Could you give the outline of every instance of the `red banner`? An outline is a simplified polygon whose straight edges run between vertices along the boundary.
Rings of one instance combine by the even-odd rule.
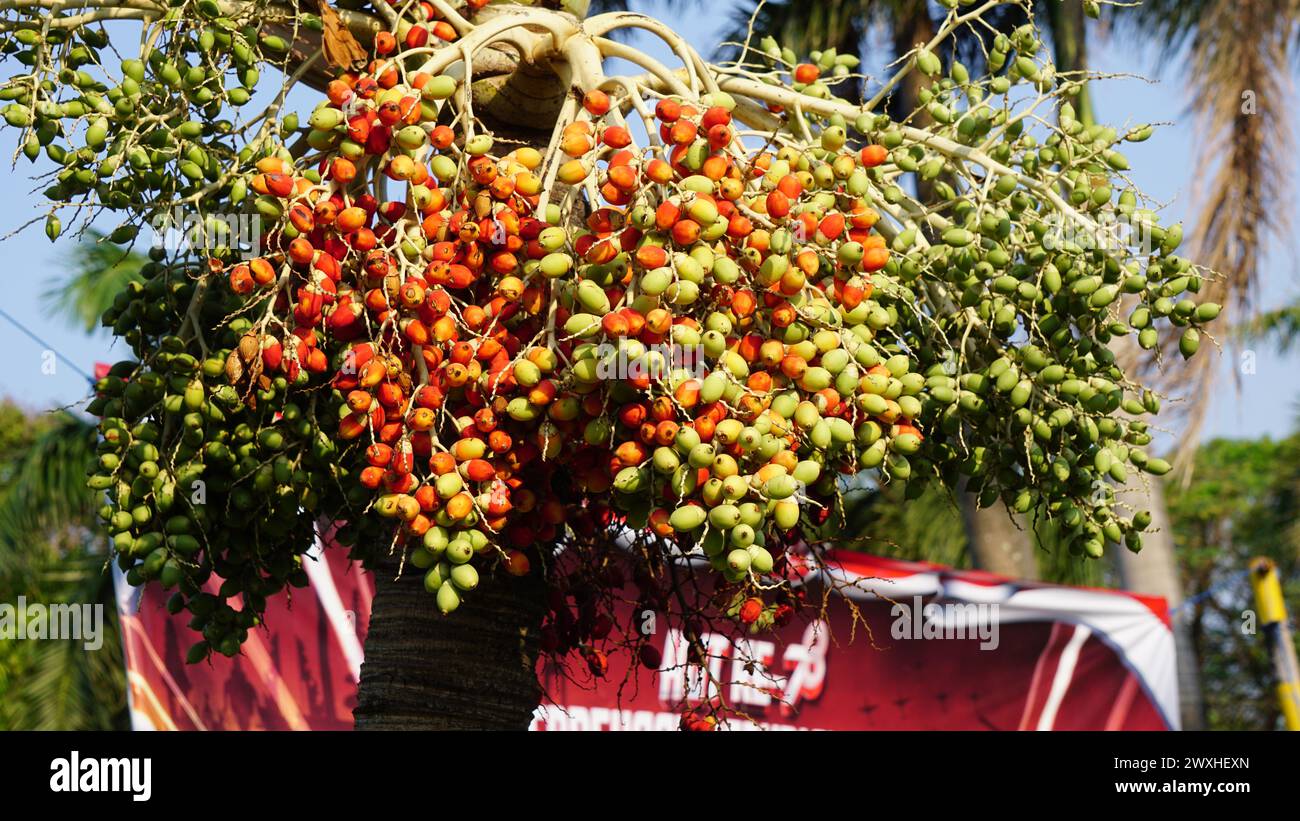
[[[120,574],[115,578],[127,669],[129,707],[134,730],[352,730],[352,713],[374,587],[371,576],[346,558],[346,550],[324,550],[324,559],[304,561],[311,585],[268,600],[265,629],[251,630],[239,656],[229,658],[213,653],[208,662],[186,665],[186,651],[199,637],[188,625],[189,613],[171,616],[164,607],[169,594],[154,584],[142,590],[128,586]],[[220,582],[209,581],[210,592],[215,592]]]
[[[651,642],[662,654],[658,670],[628,669],[627,653],[611,654],[607,677],[597,683],[581,664],[538,668],[548,697],[532,721],[537,730],[676,730],[684,713],[705,702],[727,705],[726,729],[929,729],[1068,730],[1176,729],[1178,712],[1173,640],[1163,599],[1115,591],[1023,583],[981,573],[840,553],[824,568],[807,570],[803,580],[810,590],[834,590],[819,618],[733,641],[721,634],[701,636],[709,663],[695,666],[680,632],[651,624]],[[133,725],[138,729],[349,729],[374,582],[336,550],[327,550],[322,561],[307,562],[312,585],[268,606],[267,627],[253,632],[240,657],[185,666],[185,650],[195,639],[184,617],[166,614],[163,592],[152,586],[141,595],[119,581]]]

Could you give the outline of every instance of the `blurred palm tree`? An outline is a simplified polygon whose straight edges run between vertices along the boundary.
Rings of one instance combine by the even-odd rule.
[[[29,603],[101,606],[103,646],[88,652],[81,641],[11,641],[0,644],[0,729],[121,729],[126,727],[125,682],[108,548],[97,520],[98,494],[85,487],[85,469],[96,457],[97,433],[86,417],[62,409],[46,414],[30,414],[8,401],[0,403],[0,601],[16,604],[21,596]],[[44,294],[45,305],[89,333],[118,292],[132,279],[138,279],[144,257],[119,250],[96,235],[75,247],[65,276]]]

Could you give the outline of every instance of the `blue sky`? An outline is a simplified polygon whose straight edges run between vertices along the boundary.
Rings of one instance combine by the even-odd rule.
[[[1133,79],[1108,81],[1094,88],[1099,120],[1115,124],[1172,121],[1148,141],[1126,148],[1137,182],[1158,201],[1170,203],[1165,221],[1172,222],[1192,211],[1196,177],[1193,164],[1200,135],[1186,110],[1189,100],[1180,83],[1181,64],[1161,61],[1156,51],[1125,40],[1095,39],[1091,59],[1098,71],[1142,75],[1155,82]],[[0,305],[53,347],[89,371],[95,361],[115,361],[112,339],[106,332],[88,336],[44,308],[40,295],[60,278],[71,245],[70,241],[48,242],[39,221],[20,234],[0,242],[0,258],[7,263],[0,274],[5,293]],[[1284,436],[1292,430],[1300,388],[1300,370],[1295,359],[1261,347],[1256,352],[1256,373],[1234,378],[1238,354],[1226,349],[1217,386],[1206,400],[1215,403],[1206,430],[1207,436]],[[0,316],[0,350],[4,351],[0,373],[0,393],[33,410],[75,403],[87,396],[85,379],[60,361],[49,374],[42,344],[34,343]],[[0,156],[4,157],[5,195],[0,198],[0,235],[8,233],[43,212],[42,184],[30,179],[32,166],[22,158],[14,171],[7,164],[15,149],[15,131],[6,127],[0,134]],[[665,14],[659,2],[641,2],[636,8],[664,19],[707,56],[729,21],[722,4],[702,4],[688,13]],[[1269,249],[1257,303],[1260,308],[1274,307],[1300,298],[1300,281],[1294,263],[1296,248],[1289,237]],[[651,37],[638,35],[633,42],[670,65],[671,54]],[[1275,101],[1259,100],[1261,107]]]

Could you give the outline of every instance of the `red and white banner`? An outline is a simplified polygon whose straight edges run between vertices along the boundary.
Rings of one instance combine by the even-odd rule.
[[[747,717],[726,719],[726,729],[1158,730],[1178,728],[1174,644],[1164,599],[1117,591],[1017,582],[989,574],[848,553],[834,553],[825,569],[808,571],[805,584],[834,590],[820,619],[732,642],[725,636],[704,634],[708,665],[690,665],[681,633],[668,629],[651,641],[663,654],[658,673],[640,668],[628,675],[626,654],[612,655],[605,683],[584,679],[579,665],[544,669],[543,680],[550,701],[537,710],[534,730],[677,730],[683,712],[704,701],[724,705]]]
[[[812,589],[836,589],[818,618],[734,641],[723,635],[704,635],[708,665],[692,666],[681,633],[664,627],[653,631],[651,641],[662,654],[659,670],[628,669],[627,653],[611,653],[607,677],[597,683],[575,663],[565,672],[545,662],[538,668],[548,698],[535,714],[533,730],[676,730],[683,712],[705,701],[721,703],[746,717],[726,720],[726,729],[868,729],[1129,730],[1178,729],[1174,644],[1164,599],[1117,591],[1017,582],[994,575],[838,552],[824,569],[809,569],[803,580]],[[186,666],[185,651],[195,639],[186,614],[171,617],[164,608],[166,594],[153,585],[142,594],[118,580],[132,720],[136,729],[349,729],[374,582],[338,550],[326,550],[323,560],[307,562],[311,585],[268,604],[267,628],[254,630],[239,657]]]
[[[170,594],[156,585],[133,589],[118,572],[115,581],[128,681],[128,699],[132,728],[138,730],[351,730],[364,641],[374,591],[373,578],[338,549],[322,551],[317,546],[303,563],[310,580],[309,586],[268,600],[265,629],[252,629],[239,657],[229,658],[213,653],[208,661],[192,665],[185,664],[186,651],[200,637],[187,626],[191,614],[170,615],[164,607]],[[219,580],[208,582],[209,593],[217,591]]]

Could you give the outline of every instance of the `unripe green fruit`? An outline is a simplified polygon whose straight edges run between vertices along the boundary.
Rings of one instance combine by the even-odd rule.
[[[669,523],[677,532],[689,532],[697,529],[703,524],[708,515],[705,509],[697,505],[688,505],[677,508],[670,516]]]
[[[461,602],[460,596],[452,582],[449,580],[442,583],[437,590],[436,599],[436,604],[439,610],[443,615],[447,615],[455,611],[459,606]]]

